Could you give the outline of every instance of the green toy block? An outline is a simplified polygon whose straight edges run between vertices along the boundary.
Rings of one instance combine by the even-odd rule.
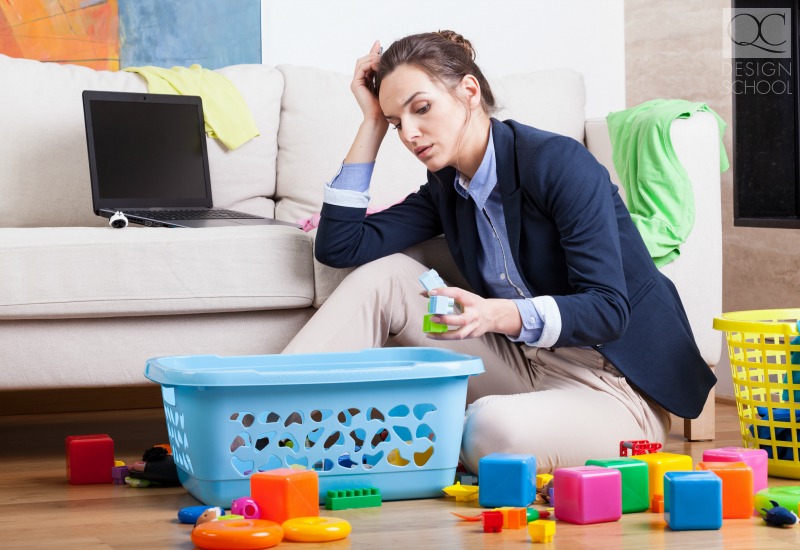
[[[613,459],[594,459],[586,461],[586,465],[591,465],[617,469],[621,472],[622,492],[622,514],[647,511],[650,507],[649,496],[649,480],[647,463],[630,458],[615,458]]]
[[[338,510],[354,508],[359,508],[378,507],[382,506],[382,497],[378,488],[365,488],[363,489],[331,490],[327,491],[325,499],[325,508],[329,510]]]
[[[447,332],[448,328],[447,325],[439,323],[435,323],[430,320],[430,317],[434,314],[428,314],[424,316],[423,323],[423,332],[428,333],[442,333]]]

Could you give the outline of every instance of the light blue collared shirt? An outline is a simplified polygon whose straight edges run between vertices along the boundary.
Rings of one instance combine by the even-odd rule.
[[[518,337],[509,337],[512,341],[523,342],[531,346],[550,347],[557,341],[561,330],[561,316],[555,300],[550,296],[530,296],[511,256],[500,191],[497,185],[496,160],[491,130],[488,145],[481,164],[471,181],[459,172],[454,183],[456,192],[466,200],[472,199],[475,206],[476,220],[481,246],[477,259],[482,279],[491,297],[512,300],[517,307],[522,321],[522,328]],[[374,163],[359,163],[355,164],[343,164],[336,176],[325,186],[324,201],[334,205],[365,208],[370,200],[368,191]]]

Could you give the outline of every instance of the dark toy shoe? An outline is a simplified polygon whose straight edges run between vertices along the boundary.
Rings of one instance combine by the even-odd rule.
[[[148,449],[144,452],[142,461],[134,463],[129,469],[129,477],[136,479],[141,479],[157,483],[163,486],[175,486],[180,485],[177,469],[174,462],[173,456],[167,453],[166,449],[159,447],[153,447]]]

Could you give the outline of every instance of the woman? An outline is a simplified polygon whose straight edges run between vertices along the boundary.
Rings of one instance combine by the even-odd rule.
[[[606,170],[577,141],[510,121],[491,119],[495,104],[489,85],[475,62],[470,42],[450,30],[409,36],[394,43],[382,56],[378,42],[357,63],[351,89],[365,117],[337,176],[326,187],[315,251],[320,262],[336,267],[362,266],[352,272],[284,351],[290,353],[360,349],[392,343],[407,346],[437,345],[482,357],[487,372],[470,380],[461,459],[471,471],[477,471],[479,458],[491,452],[534,454],[540,471],[583,464],[586,459],[616,456],[620,440],[665,441],[670,426],[668,411],[687,417],[698,417],[715,378],[700,355],[675,288],[655,267]],[[375,157],[391,124],[402,142],[428,169],[428,183],[395,206],[366,218],[369,182]],[[457,266],[472,289],[449,287],[430,292],[454,298],[461,310],[431,319],[452,327],[445,334],[423,335],[420,326],[427,304],[417,278],[428,268],[397,252],[443,233]]]

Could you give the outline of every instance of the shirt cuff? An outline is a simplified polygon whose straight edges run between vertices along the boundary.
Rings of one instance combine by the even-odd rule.
[[[374,169],[375,163],[360,163],[342,164],[339,170],[332,180],[328,184],[329,188],[356,191],[364,193],[368,191],[372,174]]]
[[[530,299],[520,300],[513,300],[519,311],[523,326],[519,336],[515,338],[509,338],[513,341],[521,342],[534,347],[552,347],[558,340],[562,326],[560,312],[554,299],[550,296],[538,296]]]
[[[345,206],[351,208],[366,208],[369,204],[369,183],[372,178],[372,171],[375,166],[375,162],[363,162],[351,164],[342,164],[333,179],[325,184],[322,200],[327,203],[337,206]]]

